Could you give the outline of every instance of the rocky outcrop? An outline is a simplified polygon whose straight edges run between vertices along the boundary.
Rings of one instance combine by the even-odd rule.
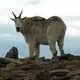
[[[37,60],[36,60],[32,58],[20,59],[4,58],[0,58],[0,80],[80,80],[80,56],[74,56],[70,54],[65,55],[65,58],[63,59],[60,57],[58,57],[59,61],[56,63],[51,63],[51,60],[50,59],[40,58]]]

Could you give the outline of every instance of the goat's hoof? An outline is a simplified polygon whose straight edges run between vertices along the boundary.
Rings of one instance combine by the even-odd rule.
[[[57,59],[58,58],[54,57],[51,59],[51,63],[54,63],[52,64],[57,63]]]

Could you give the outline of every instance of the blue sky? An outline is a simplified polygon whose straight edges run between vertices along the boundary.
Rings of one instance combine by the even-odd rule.
[[[74,54],[76,53],[76,54],[80,53],[80,49],[79,51],[80,45],[79,43],[80,39],[80,8],[79,10],[80,5],[80,1],[79,0],[75,1],[77,0],[1,0],[0,7],[0,56],[5,56],[5,54],[12,46],[16,46],[19,50],[19,55],[20,57],[24,57],[28,56],[29,51],[28,50],[28,45],[26,45],[24,38],[20,33],[17,33],[15,27],[14,22],[12,22],[9,18],[9,17],[13,17],[12,12],[13,10],[17,16],[19,14],[22,9],[23,11],[22,17],[27,16],[42,16],[46,18],[48,18],[48,17],[56,15],[61,17],[64,21],[67,26],[66,36],[65,39],[65,43],[64,48],[65,46],[65,52],[68,53],[70,52]],[[41,56],[51,57],[50,50],[49,51],[48,46],[42,46],[41,44]]]

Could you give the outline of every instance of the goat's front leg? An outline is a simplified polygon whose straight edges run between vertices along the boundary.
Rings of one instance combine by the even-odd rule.
[[[39,44],[35,44],[34,50],[35,52],[35,57],[38,58],[39,58],[39,53],[40,55],[39,51],[40,53],[39,48]]]
[[[32,58],[34,55],[34,46],[31,42],[29,45],[29,56]]]
[[[30,58],[31,57],[39,58],[39,44],[34,43],[30,43],[29,48],[30,53],[29,51],[30,54]]]

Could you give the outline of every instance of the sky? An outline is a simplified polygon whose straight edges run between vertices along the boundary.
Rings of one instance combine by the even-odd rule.
[[[34,15],[38,16],[42,16],[48,18],[48,17],[56,15],[61,17],[65,22],[67,26],[71,26],[67,28],[67,32],[68,36],[80,36],[80,26],[79,28],[80,24],[80,8],[79,10],[80,5],[79,3],[80,1],[79,0],[75,1],[77,0],[72,1],[74,0],[8,0],[4,1],[6,0],[1,0],[0,7],[0,22],[3,23],[8,24],[6,23],[10,24],[14,24],[9,18],[9,17],[13,17],[12,13],[10,12],[14,11],[16,15],[20,15],[19,14],[22,9],[23,11],[22,17],[27,16],[36,16]],[[71,27],[74,26],[76,27]],[[3,6],[4,5],[6,6]]]
[[[19,33],[17,33],[15,27],[14,22],[9,19],[11,17],[13,17],[12,12],[13,10],[17,17],[22,9],[23,11],[22,17],[26,16],[30,17],[31,16],[41,16],[47,18],[51,16],[55,16],[53,15],[59,16],[63,19],[67,27],[66,36],[65,42],[67,39],[68,43],[73,38],[75,39],[76,37],[76,40],[73,40],[73,43],[77,41],[78,43],[80,39],[80,8],[79,10],[80,6],[80,0],[1,0],[0,3],[0,42],[1,46],[4,45],[3,48],[4,50],[4,47],[8,41],[10,42],[10,41],[12,42],[13,40],[13,45],[12,44],[11,42],[9,46],[7,49],[5,47],[5,54],[7,50],[8,52],[8,48],[10,48],[10,47],[18,43],[18,44],[22,44],[20,45],[16,45],[21,50],[20,48],[22,47],[20,46],[24,46],[24,48],[28,47],[25,45],[26,43],[24,39],[23,35],[22,35]],[[19,51],[22,53],[24,51]],[[0,52],[1,54],[2,49]],[[43,50],[42,50],[43,52],[42,53],[45,51]],[[78,46],[75,44],[74,44],[74,45]],[[43,46],[42,49],[44,49]],[[23,56],[25,55],[20,55]],[[5,41],[5,45],[4,44]],[[72,48],[71,46],[70,48]],[[2,53],[1,55],[3,55]],[[45,48],[46,50],[46,47]],[[75,50],[75,47],[74,48]],[[26,51],[25,52],[26,54]]]

